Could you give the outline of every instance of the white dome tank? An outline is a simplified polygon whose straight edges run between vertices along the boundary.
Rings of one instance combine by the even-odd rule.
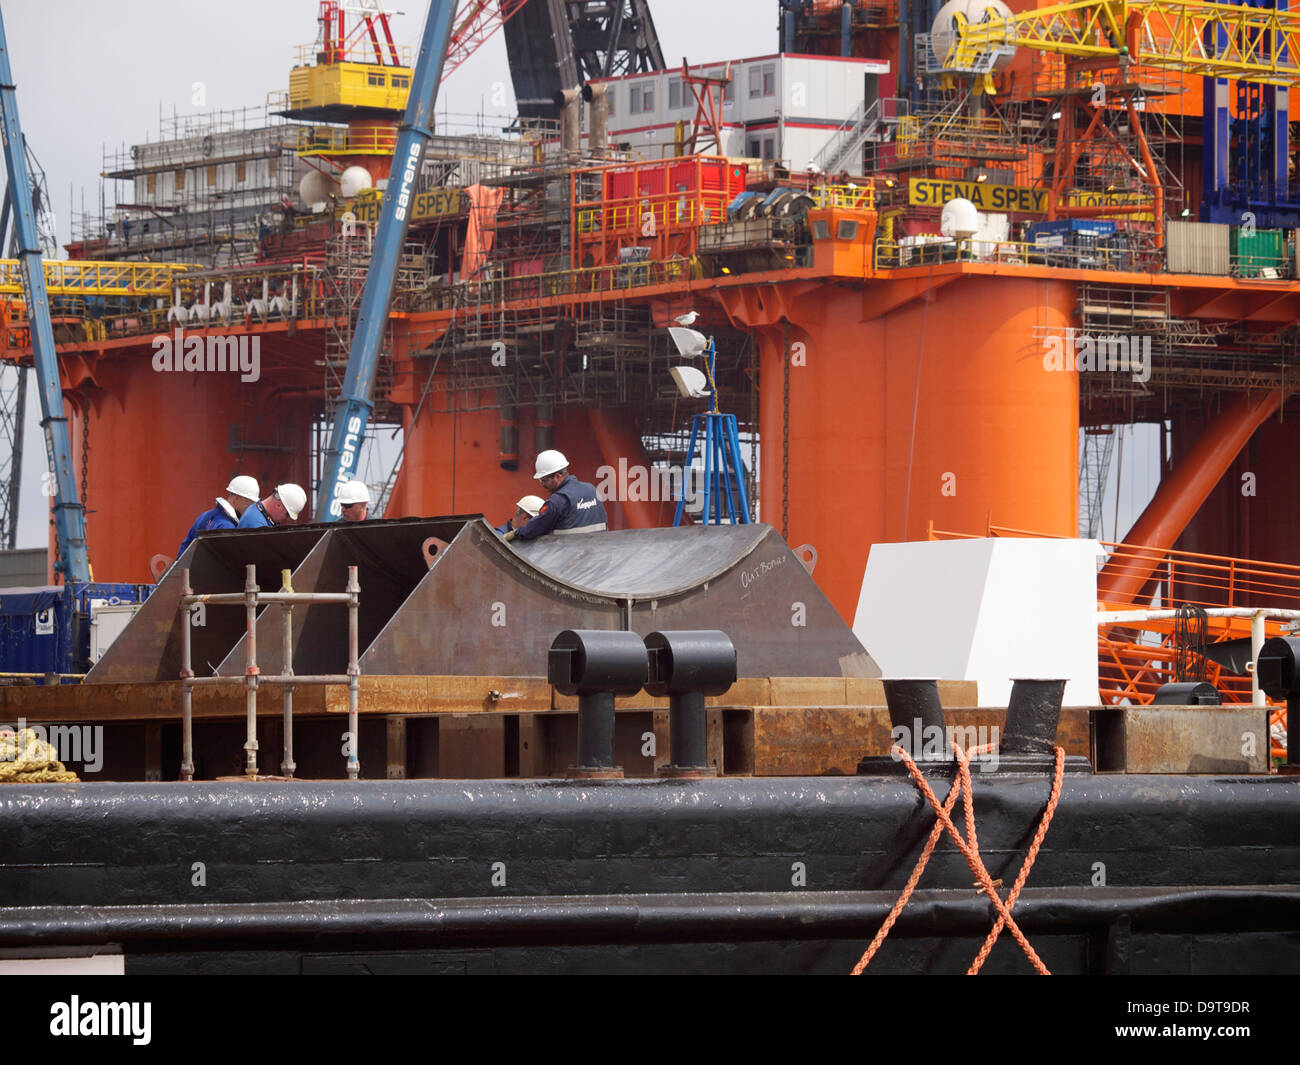
[[[299,190],[300,196],[304,203],[313,207],[326,202],[331,194],[336,194],[338,190],[338,185],[325,175],[318,171],[312,170],[303,177],[300,183]]]
[[[373,183],[370,173],[361,166],[349,166],[343,172],[339,180],[342,196],[346,199],[351,199],[363,191],[371,188]]]
[[[971,201],[963,198],[954,198],[946,203],[942,210],[940,224],[941,234],[946,237],[965,239],[972,237],[979,231],[980,225],[979,213]]]
[[[937,14],[932,24],[930,39],[931,51],[937,61],[942,64],[956,37],[955,14],[963,13],[970,24],[991,21],[990,10],[996,12],[998,17],[1011,18],[1012,10],[1001,0],[947,0]],[[1011,61],[1013,53],[999,57],[993,68],[994,73],[1003,70]]]

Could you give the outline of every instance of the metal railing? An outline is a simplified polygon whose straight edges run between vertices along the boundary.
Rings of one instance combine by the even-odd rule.
[[[1183,605],[1211,608],[1258,608],[1262,606],[1300,610],[1300,565],[1269,562],[1168,549],[1150,548],[1099,540],[1104,550],[1104,566],[1138,559],[1148,565],[1155,559],[1151,581],[1161,585],[1161,606],[1170,609]],[[985,532],[972,534],[938,530],[930,523],[927,539],[936,540],[999,537],[1045,539],[1072,539],[1018,528],[987,524]]]
[[[202,268],[194,264],[172,263],[149,263],[81,260],[47,260],[43,262],[47,293],[51,296],[65,295],[86,296],[143,296],[168,294],[182,275]],[[0,295],[21,295],[24,291],[19,260],[0,259]]]
[[[1148,548],[1101,540],[1104,566],[1136,560],[1153,569],[1141,599],[1156,604],[1148,609],[1116,605],[1116,609],[1098,616],[1099,683],[1103,702],[1148,704],[1159,687],[1176,679],[1176,614],[1180,607],[1207,611],[1210,643],[1251,635],[1256,643],[1289,630],[1300,618],[1300,566],[1184,551]],[[1205,673],[1227,702],[1248,703],[1255,699],[1253,677],[1233,674],[1209,658],[1198,656]],[[973,534],[937,530],[931,521],[926,539],[939,540],[993,537],[1068,539],[1022,529],[988,524],[984,532]]]
[[[258,323],[319,318],[325,315],[322,270],[315,265],[271,264],[262,267],[212,271],[196,268],[174,274],[168,289],[126,300],[116,297],[87,299],[81,295],[64,295],[51,298],[51,315],[56,319],[79,318],[79,335],[58,337],[60,343],[92,342],[168,333],[177,328],[245,327]],[[26,348],[28,323],[22,314],[0,315],[0,332],[6,333],[6,350]],[[11,310],[20,305],[14,300]]]
[[[1163,255],[1133,247],[1118,247],[1112,244],[1050,246],[1038,243],[969,239],[959,240],[936,236],[928,243],[906,243],[881,239],[875,244],[875,264],[878,269],[892,269],[951,262],[972,262],[1015,265],[1039,265],[1063,269],[1094,270],[1109,272],[1158,272],[1163,270]]]
[[[346,767],[349,780],[358,780],[360,767],[358,755],[359,647],[358,629],[359,589],[357,566],[348,566],[346,590],[341,593],[293,592],[290,570],[282,570],[282,588],[274,593],[261,593],[256,578],[256,565],[247,565],[244,592],[195,594],[191,586],[189,567],[182,571],[181,617],[182,747],[181,780],[192,781],[194,772],[192,722],[192,698],[195,685],[227,683],[230,677],[196,677],[192,668],[190,608],[195,605],[244,605],[246,612],[245,664],[244,680],[247,722],[245,775],[251,780],[258,779],[257,692],[260,684],[283,685],[284,752],[281,769],[284,776],[292,778],[294,772],[292,698],[296,684],[348,685],[348,727],[351,743],[347,745]],[[348,664],[346,674],[298,675],[293,674],[292,616],[294,603],[340,603],[348,606]],[[282,652],[284,673],[277,675],[261,675],[256,661],[256,632],[258,608],[271,603],[283,604]]]
[[[873,209],[875,205],[875,190],[873,185],[835,184],[828,184],[813,187],[810,192],[818,208],[835,207],[858,209]]]
[[[382,69],[374,57],[377,46],[370,38],[358,37],[343,42],[333,41],[331,47],[332,53],[328,63],[322,64],[318,61],[326,55],[320,42],[295,45],[295,65],[299,67],[347,63],[372,65],[389,73],[393,72],[410,77],[412,52],[411,45],[396,45],[400,66],[393,67],[388,43],[384,40],[382,51]]]
[[[648,240],[664,232],[725,222],[727,207],[732,197],[725,192],[693,190],[617,199],[599,199],[574,203],[575,234],[579,239],[595,234],[605,238],[626,237],[635,240],[644,235]]]
[[[391,155],[395,149],[397,137],[397,128],[372,127],[355,130],[347,128],[340,128],[319,126],[298,128],[296,151],[300,154],[327,153],[358,153],[362,154],[383,153]]]
[[[896,153],[899,158],[917,157],[940,148],[958,153],[981,147],[1004,144],[1015,145],[1014,134],[1002,120],[996,117],[946,113],[936,115],[903,115],[898,117],[895,137]]]
[[[678,284],[688,281],[692,278],[691,262],[683,257],[603,266],[458,283],[434,294],[436,309],[481,305],[488,308],[510,302],[540,302],[571,296],[587,296],[618,292],[631,288]]]

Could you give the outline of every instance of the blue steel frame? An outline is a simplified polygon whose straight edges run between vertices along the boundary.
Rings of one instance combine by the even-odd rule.
[[[680,526],[683,516],[690,470],[694,463],[697,445],[701,446],[705,472],[703,491],[702,525],[733,524],[750,524],[749,509],[743,468],[739,448],[736,415],[719,413],[715,374],[716,352],[714,341],[710,336],[707,352],[710,384],[713,392],[711,410],[694,416],[683,476],[682,493],[676,509],[673,526]]]

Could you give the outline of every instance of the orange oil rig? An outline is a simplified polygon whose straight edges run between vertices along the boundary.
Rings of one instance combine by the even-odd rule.
[[[906,0],[781,0],[775,54],[668,67],[645,0],[570,4],[563,20],[539,0],[462,3],[448,66],[503,24],[521,117],[503,131],[440,120],[419,179],[380,359],[372,434],[401,441],[400,456],[372,477],[385,517],[501,511],[531,487],[531,456],[556,446],[588,480],[605,480],[612,529],[670,524],[667,472],[691,468],[686,436],[694,406],[674,389],[668,324],[692,310],[717,343],[716,393],[739,420],[754,514],[818,555],[817,582],[850,622],[871,544],[1000,529],[1052,536],[1094,535],[1118,427],[1139,422],[1163,425],[1162,485],[1101,577],[1099,598],[1114,607],[1196,599],[1161,576],[1168,549],[1300,563],[1292,537],[1297,502],[1286,486],[1293,431],[1285,415],[1300,315],[1294,236],[1300,213],[1287,103],[1297,79],[1300,18],[1283,8],[1179,0],[1081,0],[1052,7]],[[81,220],[69,261],[46,264],[92,562],[117,581],[155,578],[219,480],[247,472],[266,484],[319,482],[327,419],[339,391],[411,67],[381,14],[359,16],[324,0],[316,38],[264,110],[177,120],[158,139],[105,159],[105,176],[123,191],[108,214]],[[30,347],[17,272],[3,288],[0,349],[21,364]],[[210,369],[213,344],[238,332],[260,356],[257,375]],[[160,372],[159,345],[203,338],[203,372]]]
[[[1287,468],[1289,369],[1299,333],[1288,94],[1300,81],[1300,20],[1284,8],[1185,0],[1083,0],[1014,12],[995,0],[781,0],[777,51],[669,68],[645,0],[436,0],[423,39],[453,42],[447,66],[503,26],[520,113],[502,129],[429,119],[443,47],[409,62],[374,3],[323,0],[317,38],[265,110],[186,119],[104,165],[127,194],[76,232],[70,259],[41,267],[32,214],[11,191],[24,257],[0,272],[0,353],[20,365],[35,354],[46,407],[60,377],[73,432],[46,409],[64,584],[1,596],[7,655],[119,620],[86,674],[5,672],[0,698],[0,834],[0,946],[11,963],[89,962],[106,971],[840,971],[882,971],[1119,972],[1290,972],[1300,914],[1294,817],[1300,750],[1279,753],[1263,698],[1300,702],[1299,571]],[[515,543],[483,521],[532,488],[533,457],[558,447],[603,496],[612,530]],[[234,475],[317,486],[299,527],[207,532],[170,557],[192,516]],[[1164,479],[1123,543],[1095,540],[1118,427],[1162,425]],[[387,521],[329,522],[339,471],[364,473]],[[13,187],[23,188],[16,107],[0,19],[0,117]],[[712,417],[726,420],[729,522],[694,498],[714,477]],[[337,445],[341,411],[369,417],[369,458]]]

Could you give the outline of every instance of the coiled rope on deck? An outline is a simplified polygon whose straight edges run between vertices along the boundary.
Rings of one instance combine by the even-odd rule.
[[[904,762],[913,781],[936,814],[936,821],[920,857],[899,898],[853,970],[851,975],[862,975],[910,899],[942,833],[946,830],[966,860],[978,883],[998,911],[998,918],[966,974],[977,975],[1004,928],[1008,928],[1040,976],[1051,974],[1021,931],[1011,914],[1047,833],[1060,797],[1064,767],[1064,749],[1056,746],[1053,782],[1042,818],[1013,887],[1005,902],[997,893],[997,885],[988,872],[979,853],[973,807],[973,790],[968,757],[991,752],[997,744],[988,744],[965,751],[954,741],[952,745],[958,766],[956,779],[942,804],[908,752],[900,746],[891,751]],[[962,798],[966,835],[964,839],[950,817],[958,797]]]
[[[79,778],[59,761],[55,749],[30,728],[15,732],[11,729],[0,730],[0,783],[78,782]]]

